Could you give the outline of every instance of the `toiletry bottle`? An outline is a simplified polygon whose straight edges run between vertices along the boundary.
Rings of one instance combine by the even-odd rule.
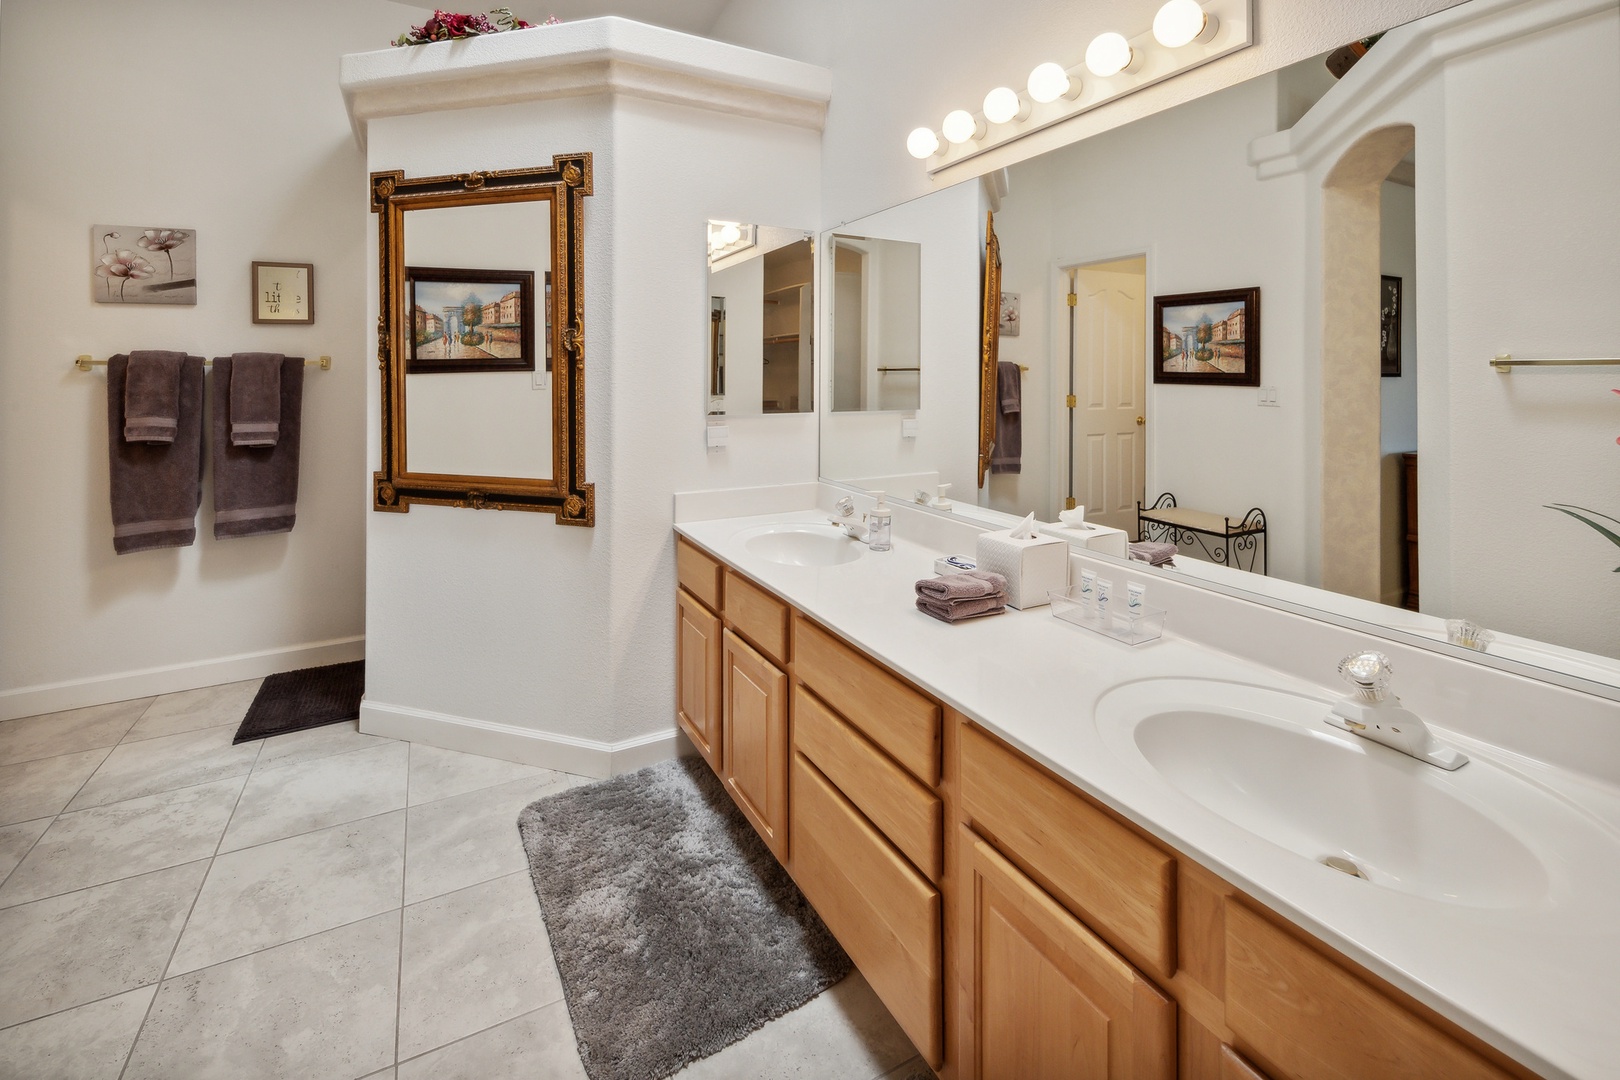
[[[888,551],[892,549],[891,532],[891,511],[884,501],[884,491],[875,492],[877,503],[873,510],[868,513],[868,545],[871,551]]]
[[[1127,601],[1126,608],[1129,615],[1136,616],[1141,615],[1144,610],[1145,584],[1139,582],[1127,581]]]

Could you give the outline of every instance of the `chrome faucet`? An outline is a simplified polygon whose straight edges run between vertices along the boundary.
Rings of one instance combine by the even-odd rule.
[[[1381,653],[1368,651],[1347,656],[1339,665],[1338,672],[1355,689],[1355,693],[1333,705],[1325,722],[1449,771],[1457,769],[1469,760],[1462,752],[1438,742],[1422,719],[1400,704],[1398,697],[1387,692],[1393,673],[1388,658]]]
[[[854,504],[852,496],[845,496],[835,503],[836,516],[829,516],[828,521],[843,530],[850,538],[863,542],[867,542],[867,528],[864,522],[864,514],[861,522],[854,521]]]

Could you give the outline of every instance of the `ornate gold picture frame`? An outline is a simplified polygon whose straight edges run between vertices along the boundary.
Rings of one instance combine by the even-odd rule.
[[[589,152],[555,156],[549,166],[406,179],[401,170],[371,174],[371,210],[379,215],[379,275],[378,359],[381,372],[381,469],[374,474],[374,511],[407,512],[413,503],[553,513],[560,525],[594,526],[594,486],[585,480],[584,328],[583,323],[583,198],[592,193],[592,156]],[[407,467],[406,378],[413,326],[406,290],[405,237],[409,211],[539,200],[549,203],[550,236],[536,241],[550,244],[552,316],[544,352],[555,358],[550,376],[552,457],[550,477],[489,476],[409,471]]]

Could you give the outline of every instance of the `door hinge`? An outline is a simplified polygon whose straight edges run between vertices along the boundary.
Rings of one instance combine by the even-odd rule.
[[[1077,408],[1077,399],[1076,395],[1071,394],[1066,396],[1066,407],[1071,410]]]
[[[1070,292],[1066,297],[1066,302],[1068,306],[1073,307],[1077,306],[1077,294]]]

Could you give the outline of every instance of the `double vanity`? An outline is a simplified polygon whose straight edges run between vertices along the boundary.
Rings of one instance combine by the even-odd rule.
[[[897,507],[893,551],[875,553],[827,522],[839,489],[809,484],[758,515],[743,497],[677,497],[678,721],[922,1053],[945,1078],[1075,1076],[1214,1078],[1608,1076],[1616,1038],[1603,1024],[1616,994],[1614,903],[1620,891],[1620,791],[1609,784],[1480,738],[1469,695],[1483,693],[1510,714],[1518,707],[1513,690],[1446,691],[1447,670],[1470,665],[1167,579],[1149,576],[1150,602],[1170,610],[1164,638],[1135,648],[1053,618],[1045,607],[947,626],[915,610],[912,589],[942,554],[971,550],[980,525]],[[1436,744],[1471,759],[1450,772],[1327,722],[1347,691],[1333,670],[1340,656],[1372,647],[1387,650],[1399,671],[1391,688],[1426,716]],[[1216,649],[1237,631],[1268,663]],[[1076,553],[1071,562],[1119,577],[1129,570]],[[1547,738],[1558,744],[1560,718],[1546,715]],[[1515,676],[1468,670],[1461,682]],[[1458,715],[1432,710],[1449,696]]]

